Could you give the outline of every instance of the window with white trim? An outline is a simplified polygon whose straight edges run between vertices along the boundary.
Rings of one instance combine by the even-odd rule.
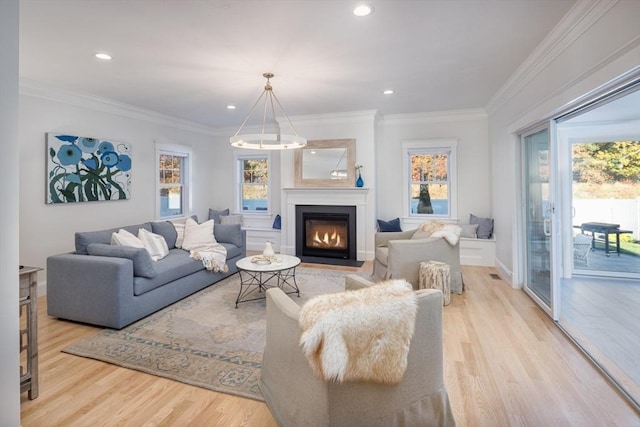
[[[405,205],[404,212],[406,217],[423,218],[456,218],[457,214],[456,157],[457,139],[438,139],[437,140],[407,141],[402,143],[404,166],[404,183]]]
[[[191,152],[189,148],[178,146],[156,144],[157,172],[157,202],[156,200],[158,218],[165,219],[180,217],[187,215],[190,209],[190,164]]]
[[[270,213],[270,207],[271,190],[270,185],[270,157],[269,153],[259,154],[235,154],[237,175],[236,210],[244,214],[249,213]]]

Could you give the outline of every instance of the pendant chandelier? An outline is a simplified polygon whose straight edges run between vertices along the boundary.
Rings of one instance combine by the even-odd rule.
[[[298,134],[275,94],[270,83],[270,79],[274,77],[274,73],[264,73],[263,75],[267,80],[264,90],[249,112],[249,113],[234,136],[230,138],[230,145],[234,147],[246,149],[261,149],[274,150],[293,149],[302,147],[307,144],[307,140]],[[252,114],[257,105],[264,97],[264,103],[261,133],[245,134],[241,134],[242,129]],[[279,123],[277,122],[275,112],[275,104],[277,104],[292,130],[295,135],[285,134],[281,134]],[[268,115],[269,106],[272,114]]]

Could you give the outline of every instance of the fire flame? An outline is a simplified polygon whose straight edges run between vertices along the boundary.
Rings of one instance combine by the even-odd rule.
[[[330,247],[341,247],[341,238],[335,228],[334,229],[330,236],[326,231],[321,238],[317,230],[314,236],[313,241],[323,246]]]

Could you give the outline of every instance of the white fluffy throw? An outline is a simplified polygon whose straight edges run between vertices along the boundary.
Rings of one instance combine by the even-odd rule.
[[[227,252],[225,247],[215,242],[208,247],[204,247],[196,250],[192,249],[189,256],[197,260],[201,260],[205,268],[215,273],[220,272],[228,273],[228,266],[226,263]]]
[[[458,243],[461,234],[462,228],[457,225],[438,221],[427,221],[419,226],[413,238],[419,238],[415,235],[419,233],[420,238],[432,237],[443,238],[450,244],[454,246]]]
[[[414,331],[417,306],[416,296],[411,285],[404,280],[392,280],[358,290],[322,295],[313,298],[302,307],[299,316],[299,323],[303,332],[299,341],[315,375],[327,381],[369,381],[393,384],[401,382],[407,366],[407,358],[411,340]]]

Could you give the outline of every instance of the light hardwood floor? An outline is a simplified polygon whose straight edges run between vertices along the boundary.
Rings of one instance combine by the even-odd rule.
[[[486,267],[463,267],[466,289],[464,295],[452,295],[452,303],[444,308],[444,336],[445,380],[458,426],[640,426],[640,418],[537,306],[521,291],[512,289],[504,282],[490,277],[496,270]],[[30,402],[24,392],[21,402],[22,426],[274,426],[275,422],[263,403],[207,390],[92,360],[61,353],[62,348],[99,330],[98,328],[52,319],[46,315],[46,300],[41,296],[39,309],[40,397]],[[372,271],[369,262],[360,268],[316,266],[350,271]]]

